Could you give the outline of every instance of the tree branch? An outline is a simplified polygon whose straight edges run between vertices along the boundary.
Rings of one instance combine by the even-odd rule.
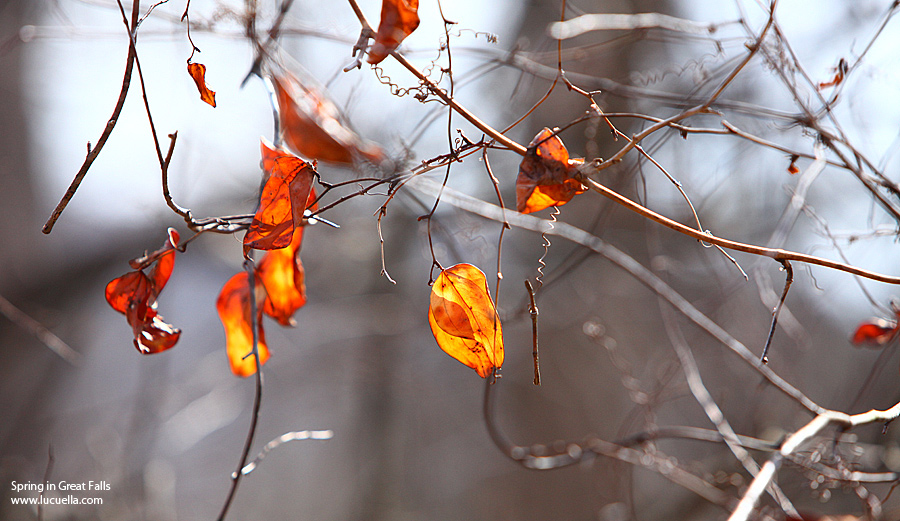
[[[129,33],[129,48],[121,90],[112,114],[95,146],[92,148],[89,142],[87,146],[88,150],[85,160],[65,193],[42,228],[43,234],[49,234],[57,221],[79,187],[91,166],[99,154],[112,132],[120,116],[130,85],[136,53],[133,35],[137,27],[140,4],[140,0],[133,0],[130,25],[128,29]]]
[[[777,453],[764,464],[734,511],[727,521],[746,521],[759,499],[762,493],[774,477],[783,460],[791,455],[810,439],[830,424],[837,424],[847,429],[866,424],[883,422],[888,423],[900,416],[900,402],[889,409],[883,411],[877,410],[871,410],[865,413],[853,415],[831,410],[824,410],[803,427],[786,439]]]

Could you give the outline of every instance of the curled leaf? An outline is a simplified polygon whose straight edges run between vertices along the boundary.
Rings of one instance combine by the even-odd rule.
[[[516,182],[516,192],[517,212],[530,213],[542,210],[551,206],[560,206],[568,202],[576,195],[585,191],[583,185],[573,177],[584,160],[579,158],[570,158],[567,150],[561,139],[548,128],[544,128],[529,144],[528,151],[521,162]]]
[[[418,27],[420,21],[417,12],[419,0],[383,0],[380,21],[373,46],[369,51],[367,61],[371,64],[376,64],[380,62],[389,54],[408,36]]]
[[[312,160],[349,165],[353,165],[361,159],[366,159],[377,165],[384,161],[386,156],[379,146],[362,138],[352,130],[337,106],[315,86],[313,80],[301,81],[299,77],[286,71],[280,69],[269,74],[268,78],[273,88],[278,108],[280,128],[287,146],[302,157]]]
[[[835,87],[841,84],[844,80],[849,68],[847,61],[843,58],[841,58],[837,66],[833,69],[834,73],[832,79],[824,82],[820,82],[817,87],[819,91],[829,87]]]
[[[217,311],[225,329],[227,354],[232,372],[242,378],[256,373],[256,361],[253,355],[253,333],[251,319],[251,308],[249,278],[245,270],[233,276],[223,287],[216,302]],[[259,356],[260,367],[269,359],[270,355],[266,345],[264,331],[262,327],[262,302],[266,293],[257,279],[256,290],[257,311],[255,322],[258,334],[257,349]]]
[[[165,322],[163,318],[157,311],[157,299],[172,273],[174,266],[175,248],[179,240],[179,234],[171,227],[168,232],[169,236],[163,247],[153,253],[131,261],[131,266],[137,269],[109,282],[106,287],[105,294],[107,301],[113,309],[125,315],[128,324],[132,326],[135,346],[141,354],[155,354],[171,348],[176,344],[180,336],[180,330]],[[145,274],[143,269],[152,265],[149,275]]]
[[[200,94],[200,99],[213,107],[216,107],[215,96],[215,92],[210,89],[209,88],[205,81],[205,75],[206,69],[205,65],[198,63],[189,63],[187,65],[188,72],[194,81]]]
[[[284,152],[275,152],[263,143],[263,162],[269,175],[261,193],[259,207],[243,240],[245,255],[250,249],[269,250],[284,248],[291,243],[296,228],[302,226],[304,214],[312,189],[312,184],[315,172],[310,164],[300,158]]]
[[[502,366],[504,356],[501,325],[489,293],[485,276],[481,270],[470,264],[458,264],[442,271],[433,285],[428,314],[429,323],[435,338],[441,349],[465,365],[474,369],[483,379],[491,374],[494,369]]]

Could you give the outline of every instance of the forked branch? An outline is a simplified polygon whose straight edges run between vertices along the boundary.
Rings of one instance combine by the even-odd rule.
[[[875,423],[890,423],[900,415],[900,402],[886,410],[871,410],[865,413],[850,415],[838,411],[826,410],[819,414],[803,427],[787,438],[781,446],[778,452],[765,463],[750,485],[737,507],[727,521],[746,521],[749,517],[763,492],[772,480],[783,461],[804,445],[808,441],[826,427],[833,424],[847,429],[863,425]]]

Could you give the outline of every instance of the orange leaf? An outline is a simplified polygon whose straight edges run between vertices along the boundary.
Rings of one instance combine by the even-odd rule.
[[[302,226],[304,214],[311,192],[314,170],[310,164],[295,156],[287,154],[271,159],[272,169],[261,193],[259,208],[252,221],[243,241],[245,254],[251,249],[268,250],[284,248],[290,244],[296,228]],[[263,163],[266,164],[265,151]]]
[[[851,341],[855,344],[866,344],[874,346],[882,346],[896,337],[899,331],[897,323],[878,318],[874,318],[861,324],[854,333]]]
[[[206,66],[202,64],[189,62],[187,65],[188,72],[194,81],[200,94],[201,100],[214,107],[216,107],[215,96],[215,92],[210,89],[209,88],[205,81]]]
[[[551,206],[560,206],[568,202],[577,194],[584,192],[585,188],[573,177],[578,166],[583,165],[583,159],[575,158],[570,159],[568,152],[561,139],[547,127],[537,134],[529,145],[528,152],[521,162],[516,182],[516,190],[517,212],[528,213],[539,211]]]
[[[303,233],[303,227],[296,227],[294,233],[294,237],[289,247],[268,251],[257,267],[257,274],[266,291],[267,295],[263,305],[263,311],[284,326],[293,325],[292,314],[306,303],[304,272],[299,256],[299,252]]]
[[[385,159],[385,154],[377,145],[363,139],[350,128],[337,106],[316,88],[313,81],[302,82],[298,77],[285,71],[281,71],[268,75],[274,89],[278,108],[280,127],[287,147],[307,159],[348,165],[352,165],[360,159],[364,158],[378,165]]]
[[[261,143],[262,168],[267,175],[271,175],[277,160],[283,157],[293,157],[290,153],[281,148],[276,148],[263,137]],[[314,189],[311,189],[308,199],[306,209],[314,211],[318,208],[315,202],[317,197]]]
[[[256,362],[252,354],[253,346],[253,335],[251,323],[251,313],[249,279],[247,272],[243,271],[233,276],[223,287],[217,300],[216,307],[221,321],[225,329],[226,339],[226,348],[232,372],[242,378],[256,373]],[[262,321],[261,307],[257,305],[256,323],[258,335],[257,348],[259,356],[259,366],[263,365],[271,357],[266,345]],[[261,284],[257,281],[256,301],[260,304],[264,293]]]
[[[468,264],[458,264],[442,271],[433,285],[428,314],[429,323],[438,345],[447,353],[465,365],[474,369],[483,378],[491,374],[494,369],[501,367],[504,359],[501,325],[488,291],[485,275],[475,266]]]
[[[400,42],[413,32],[418,26],[420,21],[417,12],[419,0],[383,0],[379,27],[372,47],[369,51],[367,61],[371,64],[376,64],[380,62],[398,46]]]
[[[169,238],[162,248],[153,253],[130,262],[137,269],[109,282],[105,290],[106,299],[112,308],[124,314],[128,323],[132,326],[135,347],[143,354],[155,354],[171,348],[176,344],[180,335],[180,330],[165,322],[156,310],[158,295],[166,284],[172,272],[174,265],[175,248],[179,239],[178,233],[170,227]],[[153,264],[149,277],[143,272],[143,268]]]

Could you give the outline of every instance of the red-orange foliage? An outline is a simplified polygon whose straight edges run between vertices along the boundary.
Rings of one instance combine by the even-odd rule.
[[[128,323],[132,326],[135,346],[141,354],[154,354],[172,348],[179,339],[181,331],[163,320],[157,311],[157,298],[170,277],[174,267],[175,252],[179,239],[179,234],[171,227],[168,231],[169,237],[161,249],[140,259],[132,260],[131,265],[135,270],[113,280],[107,284],[105,292],[106,299],[112,308],[124,314]],[[152,265],[149,275],[145,274],[143,269]]]

